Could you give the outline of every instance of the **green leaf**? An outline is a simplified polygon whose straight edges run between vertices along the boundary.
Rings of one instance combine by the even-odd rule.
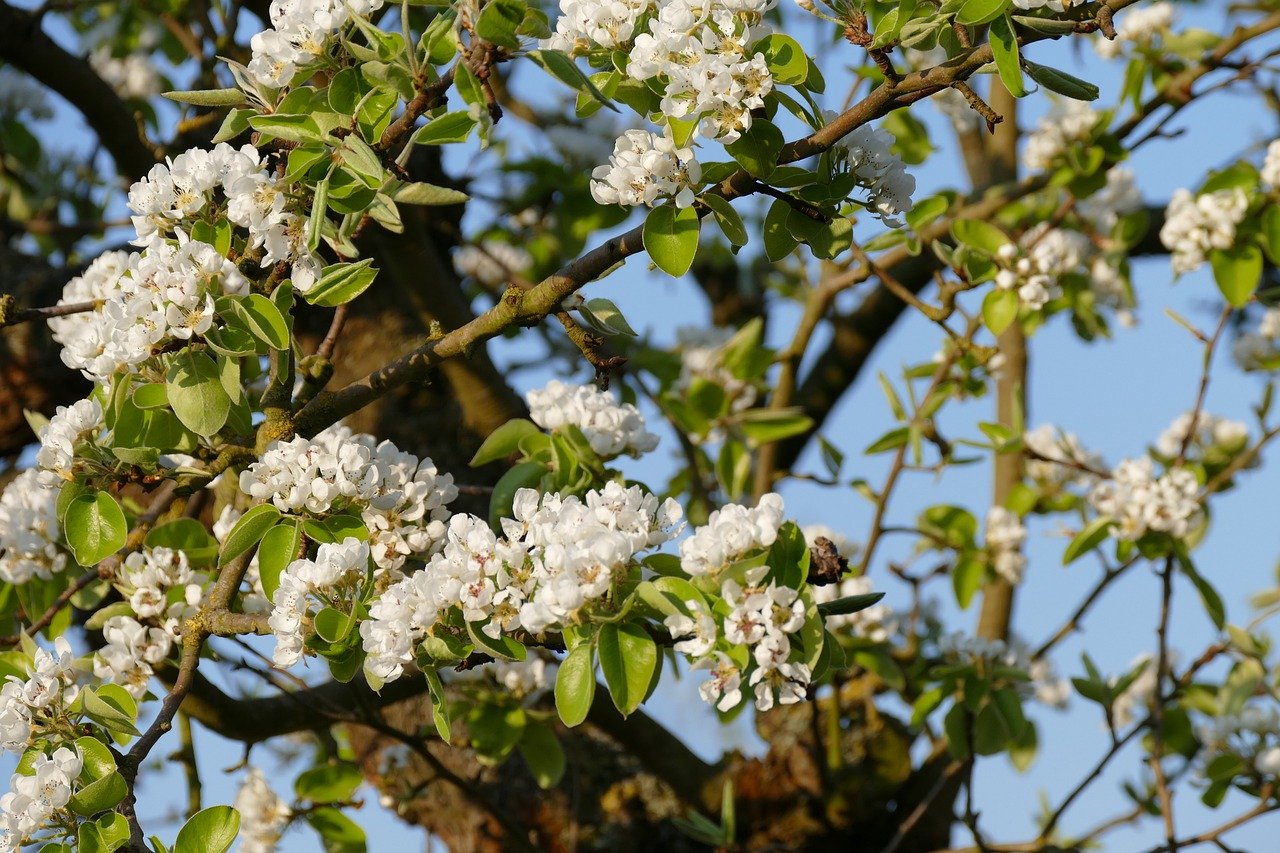
[[[672,202],[650,210],[643,227],[643,243],[651,258],[658,267],[673,277],[679,277],[688,272],[696,255],[701,221],[694,208],[679,208]]]
[[[777,262],[791,254],[799,244],[787,224],[790,216],[791,208],[785,201],[778,199],[771,204],[763,224],[763,238],[766,257],[771,261]]]
[[[221,382],[217,364],[206,353],[185,349],[174,355],[166,376],[166,391],[171,407],[181,423],[198,435],[207,437],[216,434],[225,424],[230,411],[231,401]]]
[[[328,141],[314,118],[309,115],[260,115],[249,118],[248,122],[250,126],[268,136],[299,143],[315,142],[324,143]]]
[[[775,84],[788,85],[799,85],[804,83],[809,73],[808,56],[800,44],[793,38],[781,33],[773,33],[766,36],[756,43],[752,49],[753,54],[764,54],[770,72]]]
[[[1025,69],[1035,82],[1054,92],[1076,100],[1093,101],[1099,97],[1100,91],[1098,86],[1059,70],[1024,60]]]
[[[258,549],[259,572],[265,596],[270,600],[278,587],[281,572],[298,557],[302,540],[302,525],[299,520],[290,518],[267,530],[261,539]]]
[[[328,803],[348,801],[363,781],[363,776],[358,768],[353,764],[342,762],[312,767],[299,775],[294,784],[295,792],[299,798],[309,800],[314,803]]]
[[[978,25],[992,21],[1001,15],[1009,5],[1010,0],[965,0],[960,7],[955,20],[963,25]]]
[[[400,186],[391,193],[392,199],[398,203],[429,206],[436,206],[460,204],[471,198],[466,192],[422,182],[412,182]]]
[[[372,259],[367,259],[354,263],[340,263],[327,266],[323,269],[319,279],[311,290],[302,295],[311,304],[323,307],[334,307],[348,302],[360,295],[372,284],[378,272],[372,265]]]
[[[981,587],[986,577],[986,568],[983,562],[971,556],[967,556],[957,561],[951,572],[953,588],[958,606],[963,610],[968,608],[977,592]]]
[[[1211,251],[1209,257],[1215,281],[1219,289],[1230,305],[1237,308],[1242,307],[1248,303],[1256,290],[1261,279],[1263,264],[1262,251],[1254,244],[1242,244],[1226,249],[1216,249]]]
[[[597,297],[586,301],[578,306],[577,310],[587,325],[601,334],[608,336],[624,335],[631,337],[637,337],[637,333],[632,328],[616,305],[609,299]]]
[[[430,120],[413,135],[412,140],[413,144],[436,145],[465,142],[477,126],[476,119],[465,109],[445,113]]]
[[[63,524],[64,535],[78,563],[90,568],[124,547],[129,532],[123,511],[115,498],[106,492],[94,491],[83,491],[74,497],[67,508]]]
[[[743,246],[747,244],[749,238],[741,217],[727,199],[715,193],[707,193],[699,199],[710,208],[715,219],[722,232],[733,246]]]
[[[82,695],[83,699],[82,703],[85,714],[104,727],[113,732],[135,736],[140,734],[136,727],[134,718],[124,710],[102,698],[93,689],[86,689]]]
[[[1114,522],[1109,516],[1100,516],[1087,524],[1072,540],[1064,551],[1063,560],[1063,566],[1068,565],[1084,554],[1094,549],[1106,539]]]
[[[740,418],[740,428],[753,445],[757,447],[805,433],[813,426],[813,420],[798,407],[790,407],[782,409],[754,409],[743,412]]]
[[[1009,237],[998,227],[982,220],[968,219],[959,219],[951,223],[950,230],[957,242],[978,250],[988,255],[995,255],[1002,246],[1011,242]]]
[[[555,787],[564,775],[566,764],[564,751],[552,729],[544,725],[529,724],[525,727],[523,736],[519,742],[518,748],[538,786],[545,790]]]
[[[368,846],[364,830],[347,816],[337,809],[325,807],[313,811],[306,815],[306,820],[321,835],[326,853],[364,853]]]
[[[349,615],[331,607],[325,607],[316,614],[314,621],[314,627],[317,635],[330,644],[343,642],[353,624]]]
[[[228,142],[245,132],[249,127],[249,119],[258,114],[254,109],[241,109],[237,108],[229,111],[211,142],[215,144],[223,142]]]
[[[476,648],[485,652],[498,659],[507,660],[524,661],[527,656],[527,650],[525,646],[511,637],[500,634],[498,638],[490,637],[483,629],[486,623],[474,622],[466,622],[468,634]]]
[[[1001,80],[1014,97],[1022,97],[1027,93],[1023,82],[1017,38],[1008,14],[992,19],[989,31],[989,38],[993,54]]]
[[[105,776],[82,787],[74,794],[68,804],[73,811],[85,817],[89,817],[117,806],[128,794],[128,786],[121,774],[113,770]]]
[[[288,323],[276,305],[266,297],[257,293],[229,301],[240,321],[253,335],[277,350],[287,350],[290,346],[290,337]]]
[[[179,831],[173,853],[226,853],[234,842],[240,826],[240,816],[237,810],[229,806],[221,805],[204,809],[193,815]]]
[[[656,643],[642,627],[634,623],[606,624],[601,625],[598,636],[598,652],[602,671],[616,707],[625,716],[634,711],[646,697],[658,657]]]
[[[219,564],[224,565],[257,545],[269,529],[275,526],[281,517],[280,511],[272,504],[260,504],[245,511],[235,523],[227,535],[219,553]]]
[[[162,97],[180,103],[184,103],[199,106],[238,106],[247,102],[247,96],[239,88],[219,88],[221,89],[171,91],[162,93]]]
[[[779,156],[785,146],[785,139],[781,130],[769,121],[758,119],[753,121],[749,129],[733,142],[725,146],[725,150],[750,174],[761,179],[767,179],[777,167]]]
[[[494,44],[513,49],[519,48],[520,42],[517,32],[529,8],[524,3],[514,0],[491,0],[484,7],[475,25],[475,33],[481,38]]]
[[[582,642],[571,650],[559,667],[554,690],[556,709],[565,726],[574,727],[585,721],[593,699],[596,685],[594,673],[593,644],[589,642]]]
[[[162,408],[167,408],[169,404],[165,385],[161,383],[150,383],[137,387],[132,394],[132,398],[134,405],[141,409]]]
[[[998,335],[1007,329],[1017,317],[1020,307],[1020,299],[1018,293],[1014,290],[991,289],[985,296],[982,305],[982,313],[984,322],[993,334]]]
[[[864,610],[874,605],[886,596],[884,592],[874,592],[843,597],[817,605],[820,615],[826,616],[850,614]]]
[[[503,762],[522,737],[528,719],[522,707],[503,704],[483,703],[472,708],[467,718],[471,743],[482,763],[492,766]]]

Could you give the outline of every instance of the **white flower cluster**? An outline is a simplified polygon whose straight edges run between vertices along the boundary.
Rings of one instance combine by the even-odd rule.
[[[328,603],[349,602],[358,597],[359,589],[369,576],[370,550],[368,544],[349,536],[340,544],[324,543],[319,546],[315,559],[300,559],[289,564],[281,573],[278,586],[273,597],[273,609],[268,621],[277,641],[272,658],[277,667],[288,668],[301,660],[305,639],[304,622],[310,614],[309,601],[310,596],[322,596]]]
[[[163,621],[160,626],[144,623],[126,614],[109,617],[103,627],[105,645],[94,654],[93,665],[94,676],[104,681],[120,685],[136,698],[141,698],[147,692],[155,667],[168,657],[178,636],[181,622],[177,616]]]
[[[36,458],[37,466],[42,470],[54,473],[62,477],[69,477],[76,458],[77,445],[94,436],[101,428],[104,422],[102,409],[97,400],[90,398],[75,403],[70,406],[59,406],[54,415],[40,430],[38,436],[41,446]]]
[[[1020,584],[1027,560],[1021,549],[1027,539],[1027,531],[1017,514],[999,505],[990,507],[986,516],[985,529],[985,543],[992,566],[997,575],[1013,585]]]
[[[1240,757],[1262,775],[1272,777],[1280,776],[1280,711],[1273,707],[1262,708],[1255,705],[1248,705],[1236,714],[1216,716],[1197,728],[1197,734],[1209,754],[1202,757],[1206,765],[1214,755],[1228,754]]]
[[[79,692],[75,682],[76,674],[71,647],[65,637],[55,639],[53,652],[37,647],[26,680],[14,675],[9,676],[0,691],[0,748],[12,753],[23,753],[30,744],[33,733],[64,717],[68,708],[75,700]]]
[[[729,504],[711,513],[706,525],[695,529],[694,534],[680,543],[682,567],[691,576],[715,576],[729,564],[752,551],[772,546],[783,520],[784,506],[781,496],[771,493],[763,496],[756,507],[752,508],[736,504]]]
[[[1083,447],[1075,434],[1059,430],[1051,425],[1046,424],[1025,433],[1023,439],[1025,446],[1041,458],[1027,458],[1025,465],[1026,476],[1037,484],[1057,488],[1069,486],[1091,486],[1097,478],[1082,468],[1100,469],[1103,465],[1102,456]]]
[[[601,490],[588,492],[584,499],[521,489],[515,495],[512,518],[503,520],[503,536],[497,536],[482,519],[462,514],[451,517],[444,547],[421,569],[388,588],[369,608],[370,617],[360,627],[366,653],[366,672],[382,682],[397,679],[412,659],[417,642],[435,623],[456,609],[466,622],[474,623],[491,638],[520,629],[535,634],[575,622],[581,609],[602,598],[621,580],[639,552],[671,540],[680,530],[681,509],[673,499],[662,502],[638,486],[626,487],[611,481]]]
[[[656,6],[650,1],[561,0],[555,34],[541,44],[576,55],[599,49],[628,51],[627,75],[634,80],[653,83],[663,94],[659,112],[669,119],[696,120],[701,136],[730,144],[751,126],[751,111],[764,106],[764,97],[772,90],[774,82],[763,53],[754,53],[751,48],[771,29],[762,21],[762,14],[774,4],[771,0],[657,0],[655,14],[648,18],[648,32],[635,33],[641,18]]]
[[[503,241],[487,239],[478,244],[460,247],[453,255],[453,266],[460,276],[469,277],[485,287],[496,288],[509,284],[514,276],[522,276],[532,264],[532,257],[524,248]]]
[[[491,681],[508,694],[519,700],[531,699],[538,696],[553,684],[558,663],[550,662],[534,650],[530,650],[524,661],[493,660],[453,675],[450,683],[486,680]]]
[[[1248,199],[1241,188],[1219,190],[1195,196],[1185,189],[1176,189],[1166,210],[1165,221],[1160,231],[1161,243],[1171,251],[1173,271],[1179,274],[1197,269],[1204,263],[1209,252],[1214,249],[1228,249],[1234,244],[1237,228],[1247,211]]]
[[[1157,2],[1147,6],[1133,7],[1126,11],[1115,27],[1116,35],[1115,40],[1102,38],[1095,42],[1095,48],[1099,56],[1105,59],[1113,59],[1121,56],[1125,42],[1141,47],[1150,47],[1158,37],[1169,35],[1175,18],[1175,12],[1172,2]]]
[[[1026,232],[1018,244],[1006,243],[996,252],[996,259],[1001,268],[996,274],[995,285],[1001,290],[1016,290],[1023,306],[1030,310],[1039,310],[1060,293],[1060,278],[1069,275],[1083,275],[1087,270],[1086,261],[1093,253],[1093,247],[1086,235],[1074,230],[1053,227],[1046,223],[1040,223]]]
[[[600,0],[561,0],[555,33],[543,43],[542,47],[562,50],[573,55],[584,54],[598,47],[611,50],[622,47],[632,41],[639,18],[653,8],[653,0],[617,0],[605,3]]]
[[[1043,8],[1056,13],[1061,13],[1071,6],[1075,5],[1076,0],[1014,0],[1013,6],[1023,10],[1032,11]]]
[[[1233,344],[1233,355],[1239,365],[1245,370],[1272,370],[1280,365],[1280,308],[1268,308],[1262,316],[1256,332],[1248,332],[1241,334]]]
[[[888,226],[901,227],[903,223],[896,217],[911,208],[916,179],[906,169],[905,162],[891,150],[896,138],[887,130],[873,128],[869,125],[862,125],[841,139],[832,147],[832,151],[855,178],[858,186],[867,192],[867,207]],[[826,112],[825,117],[828,122],[834,117],[834,113]]]
[[[240,474],[239,489],[257,500],[269,500],[283,512],[319,515],[347,510],[356,510],[370,531],[369,548],[380,569],[398,570],[410,555],[427,555],[443,535],[449,512],[446,505],[458,496],[451,474],[439,472],[432,460],[401,451],[390,440],[379,443],[369,434],[353,434],[349,428],[340,425],[327,429],[310,440],[300,437],[271,443],[259,461],[250,465]]]
[[[165,660],[180,637],[183,624],[195,611],[201,602],[210,579],[206,573],[193,570],[184,551],[163,547],[145,547],[128,555],[120,567],[113,584],[129,604],[134,615],[117,615],[109,618],[103,626],[105,645],[95,653],[93,664],[95,675],[102,680],[121,685],[138,699],[146,693],[155,666]]]
[[[160,93],[161,83],[152,52],[143,50],[120,57],[114,55],[109,45],[102,45],[91,51],[88,56],[89,63],[101,78],[106,82],[123,98],[147,99]]]
[[[1030,682],[1018,682],[1019,691],[1050,707],[1064,708],[1071,694],[1071,686],[1068,680],[1057,677],[1051,662],[1043,658],[1032,660],[1026,644],[1016,637],[1007,642],[997,639],[987,639],[968,635],[958,631],[938,637],[937,646],[940,655],[980,666],[997,666],[1023,670],[1030,676]]]
[[[1260,176],[1262,183],[1271,190],[1280,189],[1280,139],[1272,141],[1268,146]]]
[[[591,194],[599,204],[630,206],[644,205],[652,207],[667,199],[674,199],[676,206],[685,209],[693,204],[695,197],[694,187],[701,181],[701,166],[690,147],[677,147],[670,137],[632,128],[617,139],[608,163],[596,167],[592,173]]]
[[[181,239],[183,221],[225,202],[225,216],[231,223],[247,230],[250,248],[263,250],[262,268],[281,262],[292,263],[291,281],[298,291],[305,293],[314,285],[321,262],[305,250],[306,215],[288,211],[289,200],[283,183],[264,167],[264,159],[251,144],[238,149],[221,142],[211,150],[190,149],[163,164],[155,165],[145,178],[131,186],[128,201],[138,238],[133,244],[147,247],[172,234]]]
[[[251,767],[237,792],[233,805],[240,816],[239,842],[238,853],[274,853],[280,840],[292,817],[292,809],[281,800],[257,767]]]
[[[57,502],[61,480],[52,472],[29,469],[14,478],[0,495],[0,580],[10,584],[23,584],[34,578],[49,580],[55,574],[64,570],[67,564],[67,555],[60,544],[61,533],[57,513]]]
[[[764,54],[753,52],[752,46],[771,29],[762,20],[763,13],[774,4],[769,0],[660,0],[656,15],[650,19],[648,32],[637,35],[631,50],[626,72],[631,78],[643,82],[656,79],[663,93],[659,111],[669,119],[696,119],[701,136],[728,144],[735,141],[751,127],[751,111],[764,107],[764,98],[773,88],[774,82]]]
[[[739,412],[751,407],[757,399],[758,389],[754,383],[737,377],[724,365],[725,347],[734,335],[734,329],[727,327],[696,327],[684,326],[677,329],[677,347],[681,360],[681,373],[676,385],[677,390],[687,393],[695,379],[713,383],[723,389],[731,412]]]
[[[122,368],[134,370],[152,358],[158,348],[173,340],[188,340],[209,331],[214,322],[214,299],[225,294],[241,295],[248,292],[248,284],[235,265],[206,243],[185,240],[180,246],[157,240],[142,252],[123,256],[115,251],[94,262],[86,272],[68,283],[59,304],[71,304],[89,299],[104,300],[101,310],[49,320],[54,339],[63,346],[62,361],[91,379],[102,383]]]
[[[593,451],[605,459],[610,459],[624,453],[637,458],[655,449],[659,441],[658,436],[647,431],[643,417],[633,404],[616,402],[610,394],[587,385],[573,385],[552,379],[544,388],[529,391],[525,395],[532,421],[545,430],[554,431],[565,426],[576,426],[585,436]]]
[[[1134,172],[1121,166],[1108,169],[1104,186],[1076,204],[1076,211],[1094,227],[1102,235],[1109,234],[1121,216],[1139,210],[1143,203],[1142,193],[1136,183]]]
[[[1246,424],[1201,411],[1197,414],[1193,412],[1186,412],[1180,415],[1159,435],[1155,447],[1159,454],[1168,458],[1177,458],[1185,443],[1189,454],[1202,455],[1212,448],[1220,448],[1225,452],[1233,454],[1244,449],[1248,436],[1248,429]]]
[[[269,11],[272,28],[255,34],[251,40],[252,59],[248,66],[248,72],[260,85],[282,89],[291,83],[299,70],[321,58],[327,51],[329,37],[350,20],[351,16],[367,17],[383,7],[383,0],[272,0]]]
[[[805,607],[796,590],[771,582],[764,586],[758,582],[768,569],[760,566],[748,572],[745,589],[732,579],[722,584],[721,595],[729,611],[724,617],[724,639],[732,645],[745,645],[750,653],[752,666],[748,682],[754,689],[756,710],[768,711],[776,704],[794,704],[805,697],[811,678],[810,668],[803,662],[790,660],[792,649],[791,635],[800,630],[805,621]],[[714,658],[713,677],[699,687],[704,701],[724,709],[723,675],[720,671],[725,662],[718,653]]]
[[[83,760],[76,747],[60,746],[50,755],[40,755],[35,758],[29,775],[14,772],[10,782],[10,791],[0,797],[0,853],[20,850],[31,836],[52,820],[57,812],[67,807],[76,782],[83,768]]]
[[[1099,483],[1089,494],[1089,501],[1100,514],[1112,517],[1118,523],[1111,533],[1119,541],[1139,540],[1147,531],[1166,533],[1176,538],[1187,536],[1201,519],[1201,509],[1197,498],[1199,486],[1194,473],[1184,468],[1173,468],[1157,478],[1153,460],[1149,457],[1122,461],[1113,471],[1111,479]]]
[[[1089,141],[1098,122],[1099,115],[1084,102],[1071,99],[1063,99],[1054,102],[1047,113],[1039,119],[1035,130],[1028,135],[1022,158],[1027,169],[1036,172],[1049,170],[1075,144]]]

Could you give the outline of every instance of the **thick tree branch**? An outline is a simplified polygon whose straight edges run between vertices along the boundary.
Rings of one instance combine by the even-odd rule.
[[[0,1],[0,58],[25,72],[66,99],[83,115],[115,162],[118,172],[134,180],[143,176],[159,158],[159,150],[146,138],[140,118],[93,69],[84,59],[74,56],[56,43],[44,32],[36,15]]]

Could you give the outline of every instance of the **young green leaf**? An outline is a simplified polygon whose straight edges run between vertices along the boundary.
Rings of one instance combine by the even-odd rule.
[[[598,651],[602,671],[616,707],[625,716],[634,711],[645,698],[657,661],[658,653],[656,643],[642,627],[633,623],[606,623],[600,627],[598,638]]]
[[[643,243],[651,258],[658,267],[673,277],[683,276],[690,269],[697,251],[701,220],[693,207],[679,208],[673,202],[652,209],[646,218],[643,229]]]
[[[125,546],[128,532],[127,524],[123,511],[115,498],[106,492],[94,491],[83,491],[76,495],[68,505],[64,519],[64,534],[77,562],[82,566],[91,567]]]
[[[175,414],[183,425],[200,436],[212,436],[222,429],[229,416],[231,401],[221,382],[218,366],[206,353],[185,349],[174,355],[166,376],[166,389],[169,402]]]
[[[230,806],[221,805],[207,808],[198,812],[189,819],[179,831],[173,853],[226,853],[230,848],[238,833],[240,825],[240,813]]]
[[[561,664],[557,673],[554,691],[556,708],[563,723],[570,727],[577,726],[585,720],[593,699],[596,685],[594,672],[593,643],[583,642],[573,648]]]
[[[990,21],[989,38],[993,54],[1001,80],[1014,97],[1022,97],[1027,94],[1023,81],[1019,48],[1016,35],[1008,15],[1005,14]]]

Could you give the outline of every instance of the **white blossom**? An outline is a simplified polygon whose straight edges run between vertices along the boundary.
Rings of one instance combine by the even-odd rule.
[[[1028,134],[1022,157],[1024,165],[1031,171],[1047,171],[1075,144],[1089,141],[1100,116],[1086,103],[1072,99],[1061,99],[1054,102],[1047,113],[1037,123],[1035,130]]]
[[[691,148],[678,148],[670,138],[639,130],[627,130],[617,141],[607,164],[596,167],[592,173],[591,194],[601,204],[628,206],[643,205],[653,207],[667,199],[674,199],[677,207],[686,208],[692,205],[695,198],[694,188],[701,179],[701,167]]]
[[[1228,249],[1234,244],[1237,227],[1243,218],[1248,206],[1248,199],[1241,188],[1219,190],[1195,196],[1184,188],[1175,191],[1166,210],[1164,223],[1160,232],[1161,243],[1171,251],[1173,271],[1179,274],[1195,270],[1204,263],[1210,251],[1214,249]]]
[[[656,449],[659,437],[647,431],[643,415],[630,403],[617,403],[609,393],[584,385],[571,385],[553,379],[541,389],[529,391],[525,396],[530,410],[530,418],[539,426],[551,432],[570,424],[580,429],[594,451],[607,460],[624,453],[637,457]]]
[[[783,518],[783,500],[779,495],[771,493],[763,496],[756,507],[750,508],[736,504],[729,504],[711,513],[706,525],[695,529],[694,534],[681,543],[680,550],[683,569],[692,576],[714,575],[728,564],[757,549],[769,547],[775,540]]]
[[[281,800],[258,768],[251,766],[237,793],[233,804],[240,816],[239,853],[274,853],[282,835],[292,817],[292,810]]]
[[[998,575],[1012,585],[1020,584],[1027,559],[1021,550],[1027,536],[1026,529],[1018,515],[1001,506],[991,506],[986,517],[985,542],[993,569]]]
[[[1151,457],[1123,461],[1113,470],[1111,478],[1098,484],[1089,495],[1090,502],[1099,514],[1111,516],[1117,523],[1111,534],[1118,540],[1137,540],[1149,530],[1168,534],[1176,538],[1187,536],[1199,521],[1202,515],[1197,496],[1199,488],[1195,475],[1185,468],[1173,468],[1157,478]]]
[[[886,129],[862,125],[836,142],[832,149],[842,165],[855,177],[857,186],[867,192],[867,207],[886,224],[892,227],[901,227],[902,223],[897,217],[911,208],[916,182],[914,177],[908,172],[902,159],[891,150],[896,138]],[[825,117],[829,123],[834,117],[834,113],[826,112]]]
[[[34,578],[49,580],[67,566],[67,554],[60,544],[61,533],[57,512],[60,478],[52,472],[29,469],[12,480],[0,495],[0,580],[12,584],[23,584]]]
[[[44,471],[56,473],[63,477],[69,477],[75,462],[77,445],[95,435],[103,424],[103,411],[97,400],[89,398],[67,406],[59,406],[50,421],[41,428],[38,436],[41,446],[36,457],[37,466]]]

